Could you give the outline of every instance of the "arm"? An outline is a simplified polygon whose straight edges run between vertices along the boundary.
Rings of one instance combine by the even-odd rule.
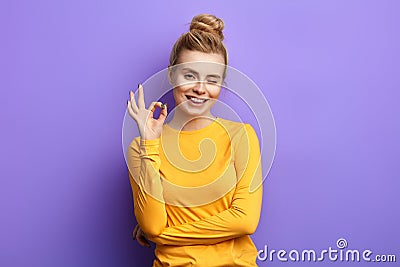
[[[159,172],[160,164],[159,148],[160,138],[151,140],[144,140],[140,138],[136,138],[128,148],[127,157],[129,176],[133,194],[134,204],[134,211],[137,222],[143,231],[149,236],[156,236],[160,234],[162,230],[167,226],[167,216],[165,208],[165,203],[163,197],[161,181]]]
[[[246,133],[245,131],[237,144],[235,156],[235,167],[238,179],[240,179],[237,184],[230,208],[210,217],[193,222],[165,228],[159,236],[149,237],[150,240],[156,243],[168,245],[186,245],[213,244],[245,235],[249,235],[254,233],[258,225],[260,215],[262,200],[262,174],[260,152],[259,144],[257,136],[250,124],[245,124]]]

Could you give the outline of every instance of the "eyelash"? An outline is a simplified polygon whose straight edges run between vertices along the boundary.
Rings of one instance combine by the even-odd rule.
[[[184,77],[187,78],[191,79],[194,78],[194,75],[190,74],[185,74]]]
[[[186,74],[183,76],[187,79],[191,79],[191,80],[196,77],[192,74]],[[208,80],[208,83],[213,83],[214,84],[219,83],[215,80]]]

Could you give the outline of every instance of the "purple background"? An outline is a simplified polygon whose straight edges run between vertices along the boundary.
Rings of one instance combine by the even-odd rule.
[[[177,37],[188,29],[188,23],[194,15],[205,12],[214,13],[226,22],[225,43],[229,50],[230,64],[252,78],[266,95],[274,115],[277,131],[277,147],[275,160],[265,184],[265,192],[260,224],[253,238],[259,250],[266,244],[272,249],[326,249],[330,246],[336,248],[336,239],[346,237],[350,249],[370,249],[376,254],[396,254],[400,257],[399,201],[400,105],[399,1],[355,1],[341,0],[319,1],[73,1],[39,1],[2,1],[0,5],[1,49],[1,88],[0,107],[1,111],[0,266],[59,266],[151,266],[153,256],[152,249],[141,247],[130,237],[134,226],[132,195],[121,145],[121,130],[128,92],[156,72],[167,66],[170,50]],[[330,263],[283,263],[259,262],[260,266],[324,266]],[[346,263],[336,262],[333,266],[341,266]],[[364,266],[362,261],[353,266]]]

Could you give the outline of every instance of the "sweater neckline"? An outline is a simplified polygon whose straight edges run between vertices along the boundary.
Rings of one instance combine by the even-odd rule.
[[[178,130],[174,128],[172,128],[169,124],[165,124],[166,127],[171,130],[177,133],[187,135],[197,134],[203,132],[205,132],[211,129],[212,129],[217,126],[220,119],[221,118],[217,117],[211,123],[204,127],[196,130]]]

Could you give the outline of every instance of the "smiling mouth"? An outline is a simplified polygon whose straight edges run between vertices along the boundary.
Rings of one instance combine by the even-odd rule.
[[[200,104],[204,103],[210,99],[197,98],[192,96],[186,95],[187,99],[189,99],[192,103],[199,104]]]

